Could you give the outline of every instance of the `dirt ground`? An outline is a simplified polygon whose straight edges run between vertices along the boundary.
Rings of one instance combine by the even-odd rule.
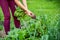
[[[3,38],[6,36],[6,35],[4,31],[5,30],[0,30],[0,37]]]

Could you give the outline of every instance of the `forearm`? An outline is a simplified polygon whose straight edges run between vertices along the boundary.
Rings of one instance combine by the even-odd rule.
[[[27,7],[27,3],[26,0],[22,0],[24,6],[28,9]]]
[[[18,0],[14,0],[15,2],[22,10],[26,11],[28,9],[26,8],[25,8],[23,4]]]

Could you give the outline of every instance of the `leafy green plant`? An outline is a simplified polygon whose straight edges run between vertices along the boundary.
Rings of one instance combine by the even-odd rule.
[[[15,12],[15,16],[18,17],[18,20],[20,20],[21,21],[21,26],[23,27],[21,29],[17,29],[15,28],[8,33],[8,35],[4,38],[5,40],[60,40],[60,7],[58,7],[59,4],[54,1],[50,1],[48,0],[48,1],[47,0],[38,0],[36,1],[36,0],[27,0],[27,2],[29,4],[28,7],[32,11],[36,14],[37,17],[36,18],[35,20],[30,18],[31,18],[24,14],[24,12],[22,10],[21,11],[19,7],[18,6]],[[15,27],[13,26],[13,27]],[[31,3],[32,3],[32,4]],[[13,25],[13,24],[12,24]]]

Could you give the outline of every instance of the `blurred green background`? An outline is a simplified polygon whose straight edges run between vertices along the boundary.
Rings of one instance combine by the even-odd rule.
[[[18,18],[21,21],[21,25],[24,28],[24,27],[27,27],[27,29],[20,29],[24,31],[24,30],[27,30],[28,29],[29,31],[28,33],[31,33],[29,29],[31,29],[32,30],[32,28],[29,28],[29,27],[36,27],[39,28],[39,32],[43,33],[39,36],[38,38],[35,39],[32,39],[35,38],[35,36],[31,36],[31,37],[29,37],[28,39],[24,39],[24,40],[60,40],[60,0],[27,0],[27,4],[28,4],[28,9],[31,10],[36,15],[36,20],[32,19],[30,17],[26,15],[26,16],[23,16],[24,17]],[[8,35],[7,38],[11,37],[12,39],[11,40],[13,40],[13,37],[10,36],[9,35],[13,35],[13,34],[11,34],[12,32],[15,32],[17,29],[15,29],[15,27],[14,27],[13,18],[11,18],[11,24],[10,24],[11,25],[11,30],[12,32],[10,32],[10,34]],[[2,30],[3,29],[3,21],[4,21],[4,17],[3,17],[3,14],[0,7],[0,26],[1,28],[0,28]],[[20,38],[23,38],[23,37],[21,37],[21,35],[20,35]],[[22,33],[22,35],[26,33]],[[33,32],[34,35],[35,31]],[[15,13],[15,14],[18,14],[18,13]],[[33,24],[33,25],[30,25]],[[15,31],[12,30],[15,30]],[[21,31],[18,31],[21,32]],[[15,35],[18,33],[15,34]],[[23,39],[20,39],[23,40]],[[33,25],[35,25],[33,26]],[[44,30],[44,29],[46,29]],[[42,36],[40,37],[40,36]],[[28,17],[28,18],[27,17]],[[36,22],[35,22],[36,21]],[[36,34],[37,35],[37,34]],[[8,37],[9,36],[9,37]],[[32,38],[31,38],[32,37]],[[30,38],[30,39],[29,38]]]

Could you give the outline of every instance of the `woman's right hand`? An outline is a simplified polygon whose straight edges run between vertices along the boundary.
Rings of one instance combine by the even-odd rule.
[[[25,13],[29,16],[34,19],[36,19],[36,17],[30,10],[26,10]]]

